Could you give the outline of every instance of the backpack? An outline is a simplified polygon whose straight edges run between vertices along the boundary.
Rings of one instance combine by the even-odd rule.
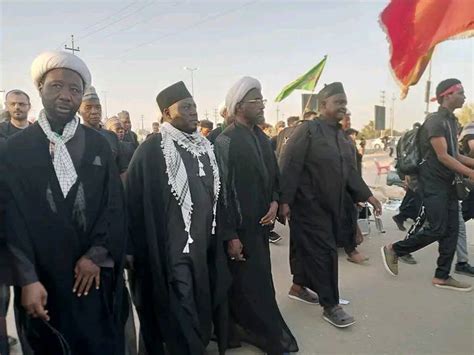
[[[418,172],[418,168],[422,160],[421,153],[419,147],[419,134],[421,127],[410,130],[402,136],[397,144],[396,151],[396,155],[397,155],[395,168],[400,177],[407,175],[416,175]]]

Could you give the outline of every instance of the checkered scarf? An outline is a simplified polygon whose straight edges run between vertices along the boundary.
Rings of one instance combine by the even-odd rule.
[[[166,166],[166,172],[168,176],[168,180],[172,192],[181,208],[183,219],[188,238],[182,253],[189,253],[189,247],[193,242],[190,231],[191,225],[193,207],[193,203],[186,169],[178,150],[176,149],[175,142],[180,146],[189,152],[197,159],[199,167],[199,176],[205,176],[204,166],[198,157],[204,155],[208,155],[213,172],[214,182],[214,197],[213,216],[212,233],[215,234],[216,218],[216,209],[220,186],[219,171],[212,146],[209,141],[197,132],[190,134],[181,131],[172,126],[170,123],[166,122],[161,126],[160,131],[162,135],[162,141],[161,146],[165,160]]]
[[[38,119],[38,122],[43,131],[50,142],[50,149],[53,159],[53,164],[56,175],[64,197],[65,198],[76,181],[77,179],[77,174],[71,158],[66,146],[66,143],[74,136],[80,120],[76,117],[65,125],[62,136],[53,131],[47,118],[44,110],[40,111]]]

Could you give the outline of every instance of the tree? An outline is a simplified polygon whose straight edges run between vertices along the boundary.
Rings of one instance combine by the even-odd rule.
[[[468,123],[474,121],[474,103],[466,103],[463,107],[455,112],[455,114],[459,121],[463,126]]]
[[[359,135],[362,136],[367,139],[372,139],[380,137],[380,133],[377,129],[376,131],[375,128],[374,122],[372,119],[369,123],[362,128]]]

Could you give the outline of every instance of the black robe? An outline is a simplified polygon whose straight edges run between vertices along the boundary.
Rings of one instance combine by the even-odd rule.
[[[123,279],[123,267],[126,231],[123,198],[120,179],[113,160],[111,151],[105,139],[93,130],[79,125],[74,136],[66,145],[69,151],[75,146],[75,154],[70,154],[79,178],[64,199],[54,169],[50,153],[50,144],[39,125],[35,124],[7,141],[6,156],[7,179],[12,198],[7,207],[7,244],[13,255],[15,269],[20,287],[36,281],[42,282],[48,294],[47,308],[51,319],[49,324],[64,337],[73,354],[122,354],[124,345],[123,330],[120,314]],[[74,280],[74,268],[77,261],[88,252],[98,248],[106,249],[108,265],[101,268],[101,285],[98,291],[93,286],[87,296],[77,297],[72,291]],[[20,332],[26,334],[35,354],[62,354],[58,336],[41,320],[28,317],[24,310],[20,316]],[[83,203],[77,204],[78,192],[83,187]],[[16,294],[16,302],[20,300],[22,294]]]
[[[222,185],[221,202],[219,209],[218,232],[225,241],[238,237],[242,243],[246,262],[228,261],[233,277],[233,283],[229,297],[233,333],[232,340],[237,342],[241,340],[252,343],[271,355],[298,351],[297,343],[281,315],[276,302],[271,270],[271,264],[268,237],[270,226],[263,226],[258,222],[268,212],[271,201],[279,201],[278,170],[275,156],[268,138],[257,126],[253,131],[237,123],[229,125],[216,139],[215,148],[221,173]],[[236,334],[237,330],[246,334]]]
[[[208,156],[200,157],[206,176],[198,177],[198,162],[189,152],[176,145],[187,171],[190,190],[193,202],[193,211],[191,227],[191,235],[194,239],[188,254],[182,253],[187,240],[181,209],[169,186],[166,165],[161,146],[162,135],[158,132],[142,143],[136,152],[129,167],[126,185],[130,226],[131,241],[133,245],[135,270],[134,285],[131,286],[141,325],[141,330],[148,354],[163,354],[163,342],[171,355],[203,354],[210,339],[213,316],[216,335],[218,336],[220,349],[224,349],[226,342],[226,319],[227,311],[226,296],[230,280],[223,243],[216,236],[212,236],[213,202],[213,175]]]
[[[315,121],[304,121],[300,123],[288,141],[280,160],[282,192],[281,202],[290,204],[291,211],[290,227],[294,238],[296,253],[306,281],[306,286],[317,292],[322,306],[333,306],[339,303],[338,283],[337,242],[341,232],[341,220],[346,217],[347,199],[349,195],[353,202],[366,201],[372,194],[358,173],[351,144],[346,138],[339,124],[331,124],[323,118]]]

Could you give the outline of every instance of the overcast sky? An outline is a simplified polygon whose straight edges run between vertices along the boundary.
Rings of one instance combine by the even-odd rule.
[[[278,105],[272,101],[283,87],[317,63],[327,54],[328,61],[316,91],[325,83],[341,80],[345,85],[354,126],[359,128],[373,118],[374,104],[380,104],[380,91],[385,89],[388,105],[393,93],[398,97],[399,91],[389,71],[389,48],[387,40],[378,23],[378,16],[389,0],[371,1],[202,1],[195,0],[183,1],[42,1],[0,0],[1,21],[0,26],[0,90],[22,89],[31,94],[33,103],[32,117],[41,109],[41,104],[30,77],[30,64],[41,51],[62,48],[66,42],[70,46],[70,35],[75,33],[76,43],[80,48],[79,56],[87,63],[92,73],[93,83],[104,103],[106,95],[108,116],[124,109],[130,111],[135,128],[139,127],[141,114],[145,119],[145,128],[149,127],[158,114],[155,98],[160,89],[183,79],[190,89],[190,72],[183,69],[184,66],[199,68],[194,73],[194,90],[200,116],[203,120],[207,111],[210,119],[214,121],[214,110],[225,97],[228,88],[241,76],[248,75],[258,78],[262,82],[264,96],[269,100],[266,110],[267,121],[274,124],[278,118],[301,114],[301,92],[294,93]],[[468,103],[473,101],[474,39],[466,39],[446,42],[438,46],[434,53],[432,76],[434,84],[448,77],[457,77],[463,81]],[[395,128],[404,129],[423,119],[425,107],[424,98],[426,75],[417,86],[411,89],[407,99],[395,102]]]

